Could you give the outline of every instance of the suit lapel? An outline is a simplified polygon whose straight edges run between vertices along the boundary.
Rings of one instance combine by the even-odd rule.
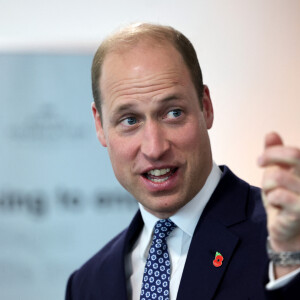
[[[240,238],[230,231],[230,227],[236,224],[243,222],[246,218],[245,213],[245,209],[249,187],[248,185],[233,175],[229,169],[225,167],[223,171],[223,175],[219,184],[212,196],[199,221],[195,230],[189,250],[177,296],[177,300],[196,299],[212,299],[228,267],[236,249]],[[221,266],[217,267],[213,266],[213,261],[217,252],[221,253],[224,259]]]
[[[211,220],[207,220],[194,236],[188,255],[182,277],[178,293],[177,300],[194,299],[211,299],[213,296],[224,274],[236,247],[239,239],[235,236],[222,225]],[[213,264],[216,252],[221,253],[224,259],[220,267],[215,267]]]
[[[94,293],[95,295],[93,299],[97,299],[100,297],[101,299],[112,300],[118,299],[119,300],[128,300],[127,291],[127,287],[125,265],[125,259],[127,255],[131,249],[141,230],[143,225],[142,217],[139,211],[138,211],[128,228],[120,236],[115,239],[115,243],[112,247],[113,251],[110,251],[105,260],[102,264],[101,268],[105,270],[105,273],[100,271],[101,276],[97,279],[99,283],[102,282],[101,287],[106,287],[100,290],[96,289]]]

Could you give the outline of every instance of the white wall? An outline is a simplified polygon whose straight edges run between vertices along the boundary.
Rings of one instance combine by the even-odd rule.
[[[115,0],[104,1],[98,0],[0,0],[0,52],[54,52],[94,52],[101,39],[107,34],[121,25],[136,21],[149,21],[172,25],[186,34],[193,42],[197,50],[204,74],[204,79],[210,88],[215,108],[215,123],[211,133],[215,159],[219,163],[226,163],[237,173],[252,183],[260,184],[260,172],[256,166],[256,159],[262,148],[264,134],[271,130],[278,130],[289,144],[300,145],[300,100],[300,0],[280,0],[213,0],[209,1],[151,0],[131,0],[127,1]]]

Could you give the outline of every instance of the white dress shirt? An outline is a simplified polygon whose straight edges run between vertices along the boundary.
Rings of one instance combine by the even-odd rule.
[[[177,226],[171,233],[167,240],[169,254],[171,262],[170,299],[171,300],[175,300],[176,298],[187,255],[194,231],[201,215],[207,203],[219,182],[222,172],[214,162],[212,170],[206,181],[205,185],[195,197],[170,218]],[[140,298],[141,287],[145,265],[152,240],[153,230],[155,224],[159,219],[145,210],[143,206],[139,204],[140,209],[144,223],[144,227],[131,252],[126,259],[126,268],[128,299],[135,300],[139,300]]]
[[[218,184],[220,180],[222,173],[219,167],[214,162],[212,170],[200,192],[189,202],[172,216],[169,218],[178,226],[171,233],[167,240],[169,254],[171,262],[170,300],[176,299],[180,282],[188,252],[194,231],[204,209],[207,203]],[[152,240],[154,224],[160,219],[145,210],[143,206],[139,204],[140,211],[144,222],[144,226],[130,253],[125,259],[125,266],[127,285],[128,299],[133,300],[140,300],[141,287],[145,265]],[[275,289],[285,284],[295,276],[288,274],[284,280],[280,279],[275,280],[273,274],[271,266],[269,274],[270,280],[267,286],[268,289]]]

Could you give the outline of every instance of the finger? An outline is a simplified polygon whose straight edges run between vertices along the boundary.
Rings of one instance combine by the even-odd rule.
[[[273,215],[273,221],[277,220],[275,221],[277,222],[271,222],[271,224],[269,224],[269,228],[270,234],[275,240],[288,240],[293,237],[299,233],[299,217],[293,214],[290,214],[285,212],[281,212],[278,210],[274,210]]]
[[[272,168],[267,168],[267,169],[264,173],[262,183],[262,187],[263,191],[267,194],[271,191],[276,189],[277,188],[281,188],[286,189],[299,195],[300,195],[300,178],[293,173],[285,169],[280,168],[276,167],[270,167]]]
[[[283,143],[282,139],[279,134],[275,132],[270,132],[272,133],[268,133],[265,138],[265,149],[276,145],[283,145]]]
[[[300,149],[294,147],[280,146],[274,146],[266,149],[262,155],[258,158],[258,163],[260,167],[272,166],[277,165],[281,167],[295,167],[300,169]]]
[[[286,213],[281,209],[277,207],[269,207],[268,211],[267,209],[268,219],[268,229],[271,240],[275,240],[279,241],[286,240],[292,237],[297,228],[298,223],[296,218]]]
[[[267,207],[272,206],[276,208],[281,208],[280,211],[294,215],[300,216],[300,195],[281,188],[276,188],[278,189],[273,190],[268,193],[268,195],[265,195],[265,202]]]
[[[263,196],[265,202],[265,206],[268,218],[267,217],[268,223],[268,230],[271,238],[278,241],[283,240],[288,240],[294,236],[299,234],[300,230],[300,215],[299,210],[294,209],[290,211],[284,208],[279,205],[272,205],[272,198],[271,200],[265,196]]]

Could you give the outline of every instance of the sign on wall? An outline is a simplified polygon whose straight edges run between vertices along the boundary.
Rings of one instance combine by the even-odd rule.
[[[13,300],[44,300],[63,299],[67,279],[70,274],[103,246],[106,242],[127,225],[137,209],[136,201],[119,185],[114,176],[106,150],[97,140],[91,110],[92,97],[90,75],[91,55],[2,55],[0,57],[0,93],[1,97],[0,122],[0,256],[0,299]]]

